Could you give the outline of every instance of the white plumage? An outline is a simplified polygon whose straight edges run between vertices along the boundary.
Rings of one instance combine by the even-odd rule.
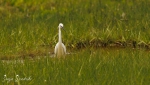
[[[56,44],[54,52],[57,57],[60,57],[65,55],[66,53],[66,48],[64,44],[62,43],[61,34],[61,29],[63,28],[63,24],[61,22],[58,27],[59,30],[58,35],[59,35],[58,38],[58,43]]]

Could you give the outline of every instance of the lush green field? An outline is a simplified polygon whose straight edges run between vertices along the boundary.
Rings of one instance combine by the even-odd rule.
[[[103,1],[95,0],[94,1],[88,0],[81,0],[75,1],[71,0],[67,1],[58,0],[52,1],[54,0],[37,0],[36,2],[33,0],[1,0],[0,3],[1,4],[0,9],[0,37],[0,54],[4,57],[9,57],[20,56],[29,54],[44,53],[44,54],[52,50],[57,41],[57,32],[58,32],[57,28],[59,23],[62,22],[64,25],[65,31],[63,31],[63,40],[65,44],[68,48],[78,48],[90,46],[98,47],[101,46],[105,46],[116,43],[123,46],[130,46],[135,47],[140,45],[145,46],[149,48],[150,32],[149,25],[150,19],[150,9],[149,5],[150,5],[149,0],[124,1],[116,1],[118,0],[111,1],[107,0]],[[45,48],[49,47],[46,51]]]
[[[150,57],[149,52],[145,52],[145,50],[125,49],[104,48],[99,50],[92,49],[88,49],[80,50],[80,52],[76,52],[76,54],[68,55],[67,55],[65,59],[63,58],[57,59],[59,58],[53,58],[45,56],[37,56],[40,57],[32,60],[27,59],[23,60],[17,60],[1,61],[0,66],[1,68],[0,72],[1,80],[3,81],[1,85],[16,85],[20,82],[20,85],[68,85],[149,85],[150,81]],[[26,78],[25,80],[15,81],[17,79],[15,75],[19,75],[19,78]],[[13,78],[13,79],[9,81],[8,78]],[[5,76],[5,73],[7,77],[7,81]]]
[[[104,85],[148,85],[150,82],[150,58],[149,54],[150,44],[150,4],[150,0],[93,0],[68,0],[66,1],[60,0],[2,0],[0,2],[0,70],[0,85],[45,85],[72,84],[76,85],[80,84],[81,85],[86,84],[93,85],[91,84]],[[67,55],[65,59],[52,58],[49,56],[52,56],[54,47],[58,40],[58,31],[57,27],[61,21],[64,25],[65,31],[62,31],[62,35],[63,41],[67,48],[67,52],[72,54]],[[18,75],[26,80],[15,81],[17,75]],[[9,83],[8,78],[8,81],[6,77],[11,78]]]

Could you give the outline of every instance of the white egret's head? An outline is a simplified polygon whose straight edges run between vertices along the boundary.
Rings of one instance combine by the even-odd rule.
[[[58,27],[60,28],[63,28],[63,24],[61,23],[60,22]]]

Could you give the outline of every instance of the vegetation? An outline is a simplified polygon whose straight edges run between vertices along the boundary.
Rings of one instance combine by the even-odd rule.
[[[150,65],[150,55],[149,57],[150,39],[150,19],[150,0],[107,0],[69,0],[65,1],[61,0],[0,0],[0,57],[0,77],[3,81],[5,73],[9,77],[14,79],[10,82],[6,81],[1,84],[8,85],[30,85],[67,84],[83,84],[122,85],[146,85],[150,83]],[[58,30],[57,27],[61,21],[64,25],[65,31],[62,31],[63,39],[64,44],[67,46],[67,51],[72,53],[69,55],[67,55],[65,59],[52,58],[48,56],[53,54],[54,47],[58,40],[57,37]],[[29,81],[25,80],[15,81],[17,74],[21,77],[32,77]]]
[[[91,49],[81,50],[75,54],[71,55],[67,55],[65,59],[63,58],[60,59],[56,58],[52,58],[45,56],[37,56],[41,59],[28,60],[30,59],[21,60],[17,60],[1,61],[0,66],[2,69],[0,72],[1,80],[4,81],[2,84],[7,85],[14,85],[18,84],[19,85],[18,82],[22,85],[52,85],[56,84],[59,85],[88,85],[86,84],[93,85],[101,85],[99,84],[106,85],[148,85],[150,82],[150,61],[150,57],[148,51],[147,54],[144,50],[124,49],[119,49],[109,48],[111,49],[106,48],[105,49],[99,50]],[[26,80],[22,80],[16,81],[16,75],[19,75],[19,78],[27,78]],[[4,75],[6,74],[7,78],[14,78],[11,81],[5,80]]]

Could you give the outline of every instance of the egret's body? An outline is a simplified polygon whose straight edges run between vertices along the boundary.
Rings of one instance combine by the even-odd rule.
[[[61,29],[63,28],[63,24],[61,22],[58,27],[59,30],[58,35],[59,35],[58,38],[58,43],[56,44],[54,52],[57,57],[60,57],[65,55],[66,53],[66,48],[64,44],[62,43],[61,34]]]

